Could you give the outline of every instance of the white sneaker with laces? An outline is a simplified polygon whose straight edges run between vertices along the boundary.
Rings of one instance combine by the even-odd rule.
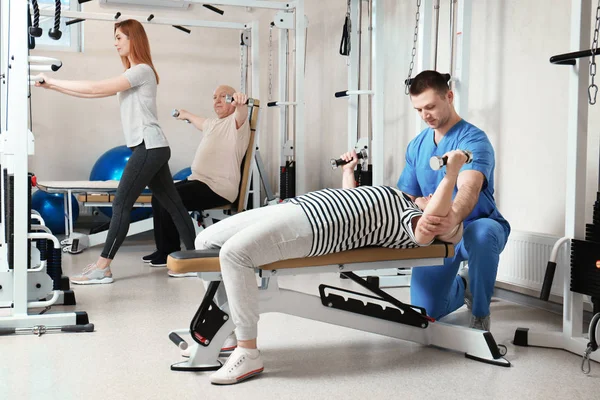
[[[264,367],[260,352],[256,349],[248,349],[240,347],[237,347],[231,354],[224,365],[217,371],[209,377],[210,383],[217,385],[229,385],[238,383],[257,375],[263,371]]]
[[[104,269],[99,269],[94,262],[93,264],[88,265],[82,272],[81,274],[70,277],[70,282],[74,284],[88,285],[89,284],[111,284],[114,280],[109,266]]]

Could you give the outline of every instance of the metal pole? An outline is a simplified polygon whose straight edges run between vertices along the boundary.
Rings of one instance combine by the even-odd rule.
[[[450,33],[449,38],[449,50],[450,48],[449,54],[450,56],[449,69],[448,71],[452,77],[454,76],[453,72],[454,62],[455,28],[455,4],[456,0],[450,0],[449,25],[449,29]],[[449,84],[452,85],[452,80]]]
[[[352,29],[350,35],[351,51],[349,56],[348,75],[348,90],[358,90],[360,83],[360,50],[356,51],[355,49],[361,39],[358,32],[360,29],[360,23],[359,10],[361,0],[352,0],[351,5],[350,16],[352,25]],[[353,149],[358,139],[359,107],[359,98],[358,94],[348,95],[348,142],[346,151]]]
[[[461,0],[458,6],[458,13],[456,31],[456,41],[455,45],[456,51],[456,60],[454,74],[450,71],[452,78],[455,95],[455,108],[458,114],[464,119],[468,119],[469,90],[470,58],[471,21],[472,9],[472,0]]]
[[[286,102],[288,101],[288,35],[289,29],[279,29],[278,58],[278,97],[279,101]],[[285,166],[287,161],[284,149],[288,138],[289,121],[288,116],[289,111],[287,106],[279,106],[280,155],[280,166]]]
[[[587,63],[580,62],[570,68],[568,97],[567,156],[567,164],[565,214],[565,236],[575,239],[584,239],[585,229],[586,162],[587,156],[588,111],[587,96],[588,72]],[[571,26],[570,49],[580,49],[588,46],[591,27],[590,14],[591,0],[571,0]],[[564,304],[571,307],[565,307],[563,314],[563,327],[570,337],[581,334],[583,307],[582,295],[569,291],[569,284],[564,284]],[[565,281],[570,281],[570,268],[566,268]]]
[[[114,13],[92,13],[77,11],[61,11],[61,17],[74,19],[75,18],[80,18],[88,20],[109,21],[115,22],[127,19],[134,19],[143,24],[150,25],[178,25],[190,27],[220,28],[233,29],[244,29],[248,27],[245,24],[237,22],[211,21],[195,20],[189,20],[173,18],[155,18],[150,21],[147,20],[147,15],[143,16],[137,15],[128,15],[122,14],[117,20]],[[40,9],[40,15],[54,17],[54,11]]]
[[[385,52],[383,25],[384,9],[382,0],[373,0],[372,8],[373,28],[372,32],[374,45],[372,52],[373,84],[373,97],[372,101],[373,121],[372,159],[377,160],[372,165],[372,184],[375,186],[384,184],[384,112],[385,90],[384,74]]]
[[[369,25],[368,29],[369,35],[369,55],[368,59],[369,63],[368,76],[368,90],[372,92],[372,72],[373,64],[372,66],[373,43],[373,29],[372,6],[372,0],[368,0],[368,5]],[[368,115],[368,145],[370,149],[372,145],[372,140],[373,128],[372,124],[373,120],[372,111],[372,97],[368,95],[367,99],[368,109],[367,111]]]
[[[29,85],[28,72],[28,40],[27,17],[28,3],[24,1],[10,1],[10,19],[9,42],[10,50],[8,62],[10,66],[10,84],[8,101],[10,105],[7,116],[9,122],[7,136],[9,143],[7,154],[11,156],[7,161],[14,169],[14,285],[13,290],[14,306],[12,311],[14,316],[27,316],[27,297],[28,289],[27,284],[28,254],[27,243],[29,213],[27,200],[28,192],[28,181],[27,177],[28,165],[28,105],[27,101]]]
[[[251,28],[251,72],[252,73],[251,92],[252,97],[260,99],[260,60],[259,43],[260,39],[259,32],[259,23],[255,20],[250,24]],[[261,182],[260,175],[255,158],[253,158],[252,171],[253,208],[260,208],[261,190]],[[260,139],[259,135],[260,129],[257,125],[255,140],[255,149],[259,148]],[[258,124],[260,125],[261,121],[259,112],[259,119]]]
[[[306,168],[306,152],[305,129],[304,123],[305,119],[305,109],[304,86],[305,74],[304,70],[305,60],[305,50],[306,24],[304,12],[304,0],[298,0],[295,11],[295,34],[296,60],[295,64],[296,72],[296,95],[295,126],[296,126],[294,143],[296,166],[296,196],[307,193]]]
[[[433,21],[433,0],[423,0],[421,4],[417,49],[416,73],[413,74],[413,77],[422,71],[431,69],[431,40],[431,29],[428,29],[431,25]],[[416,134],[417,136],[427,126],[418,114],[419,113],[414,113]]]
[[[435,32],[434,37],[434,51],[433,66],[433,70],[437,70],[437,62],[439,34],[439,29],[440,7],[440,0],[435,0],[434,3],[434,14],[435,18],[434,31]]]

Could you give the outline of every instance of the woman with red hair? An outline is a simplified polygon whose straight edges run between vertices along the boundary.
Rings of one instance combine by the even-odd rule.
[[[74,81],[53,79],[42,74],[38,75],[43,81],[35,85],[54,90],[72,96],[86,98],[97,98],[118,95],[123,129],[127,146],[132,149],[132,153],[124,169],[113,203],[113,212],[104,248],[100,256],[96,262],[87,266],[82,273],[71,278],[71,282],[78,284],[100,284],[113,282],[110,265],[117,251],[127,235],[130,222],[130,214],[135,201],[147,186],[151,189],[152,193],[170,214],[187,249],[194,249],[195,229],[176,189],[169,169],[170,147],[157,119],[156,95],[159,78],[152,61],[148,38],[142,24],[135,20],[125,20],[114,24],[114,44],[125,68],[125,72],[119,76],[99,81]]]

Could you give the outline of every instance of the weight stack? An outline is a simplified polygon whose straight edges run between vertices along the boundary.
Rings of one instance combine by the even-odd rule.
[[[586,240],[597,242],[600,242],[600,191],[597,194],[597,199],[594,204],[593,215],[593,224],[586,224]]]
[[[38,239],[40,240],[36,240],[36,248],[39,250],[40,254],[40,260],[47,260],[48,255],[47,254],[48,240],[44,239]],[[53,244],[51,241],[50,244],[51,242],[53,246]]]
[[[586,230],[585,241],[575,239],[571,241],[571,291],[591,296],[596,299],[600,298],[600,192],[598,192],[593,212],[593,224],[586,224]]]
[[[600,243],[592,241],[571,240],[571,274],[570,289],[571,291],[595,297],[600,297]]]
[[[372,165],[370,164],[368,165],[368,169],[365,171],[363,171],[361,165],[359,164],[354,172],[354,177],[357,184],[357,186],[372,186],[373,179],[372,178]]]
[[[14,191],[14,175],[8,175],[5,169],[4,173],[5,177],[5,193],[6,215],[5,221],[7,221],[5,235],[8,247],[7,251],[9,268],[14,270],[14,208],[15,204]],[[28,185],[27,202],[28,206],[27,227],[27,232],[31,232],[31,189],[32,175],[28,173]],[[31,268],[31,240],[27,239],[27,246],[28,251],[27,255],[27,268]]]
[[[48,275],[50,276],[53,282],[53,290],[62,290],[61,280],[62,276],[62,252],[61,248],[55,249],[52,242],[48,242],[47,247],[48,247],[46,252],[47,266],[46,270]]]
[[[280,166],[280,199],[284,200],[288,198],[292,198],[296,196],[295,193],[296,186],[295,185],[295,161],[286,161],[285,166]]]

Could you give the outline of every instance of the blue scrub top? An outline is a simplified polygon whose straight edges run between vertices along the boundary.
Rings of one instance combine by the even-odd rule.
[[[406,165],[398,181],[397,186],[401,191],[416,197],[422,197],[433,194],[446,173],[446,167],[436,171],[431,169],[429,161],[432,156],[441,156],[450,151],[459,149],[472,151],[473,161],[469,164],[465,164],[460,171],[473,170],[480,171],[485,178],[477,205],[464,221],[465,229],[472,220],[483,218],[491,218],[502,224],[508,236],[511,227],[498,210],[494,198],[494,177],[495,159],[494,150],[486,134],[478,128],[463,120],[459,120],[446,134],[436,146],[435,139],[435,131],[428,127],[409,143],[406,154]],[[453,200],[458,190],[455,186]]]

